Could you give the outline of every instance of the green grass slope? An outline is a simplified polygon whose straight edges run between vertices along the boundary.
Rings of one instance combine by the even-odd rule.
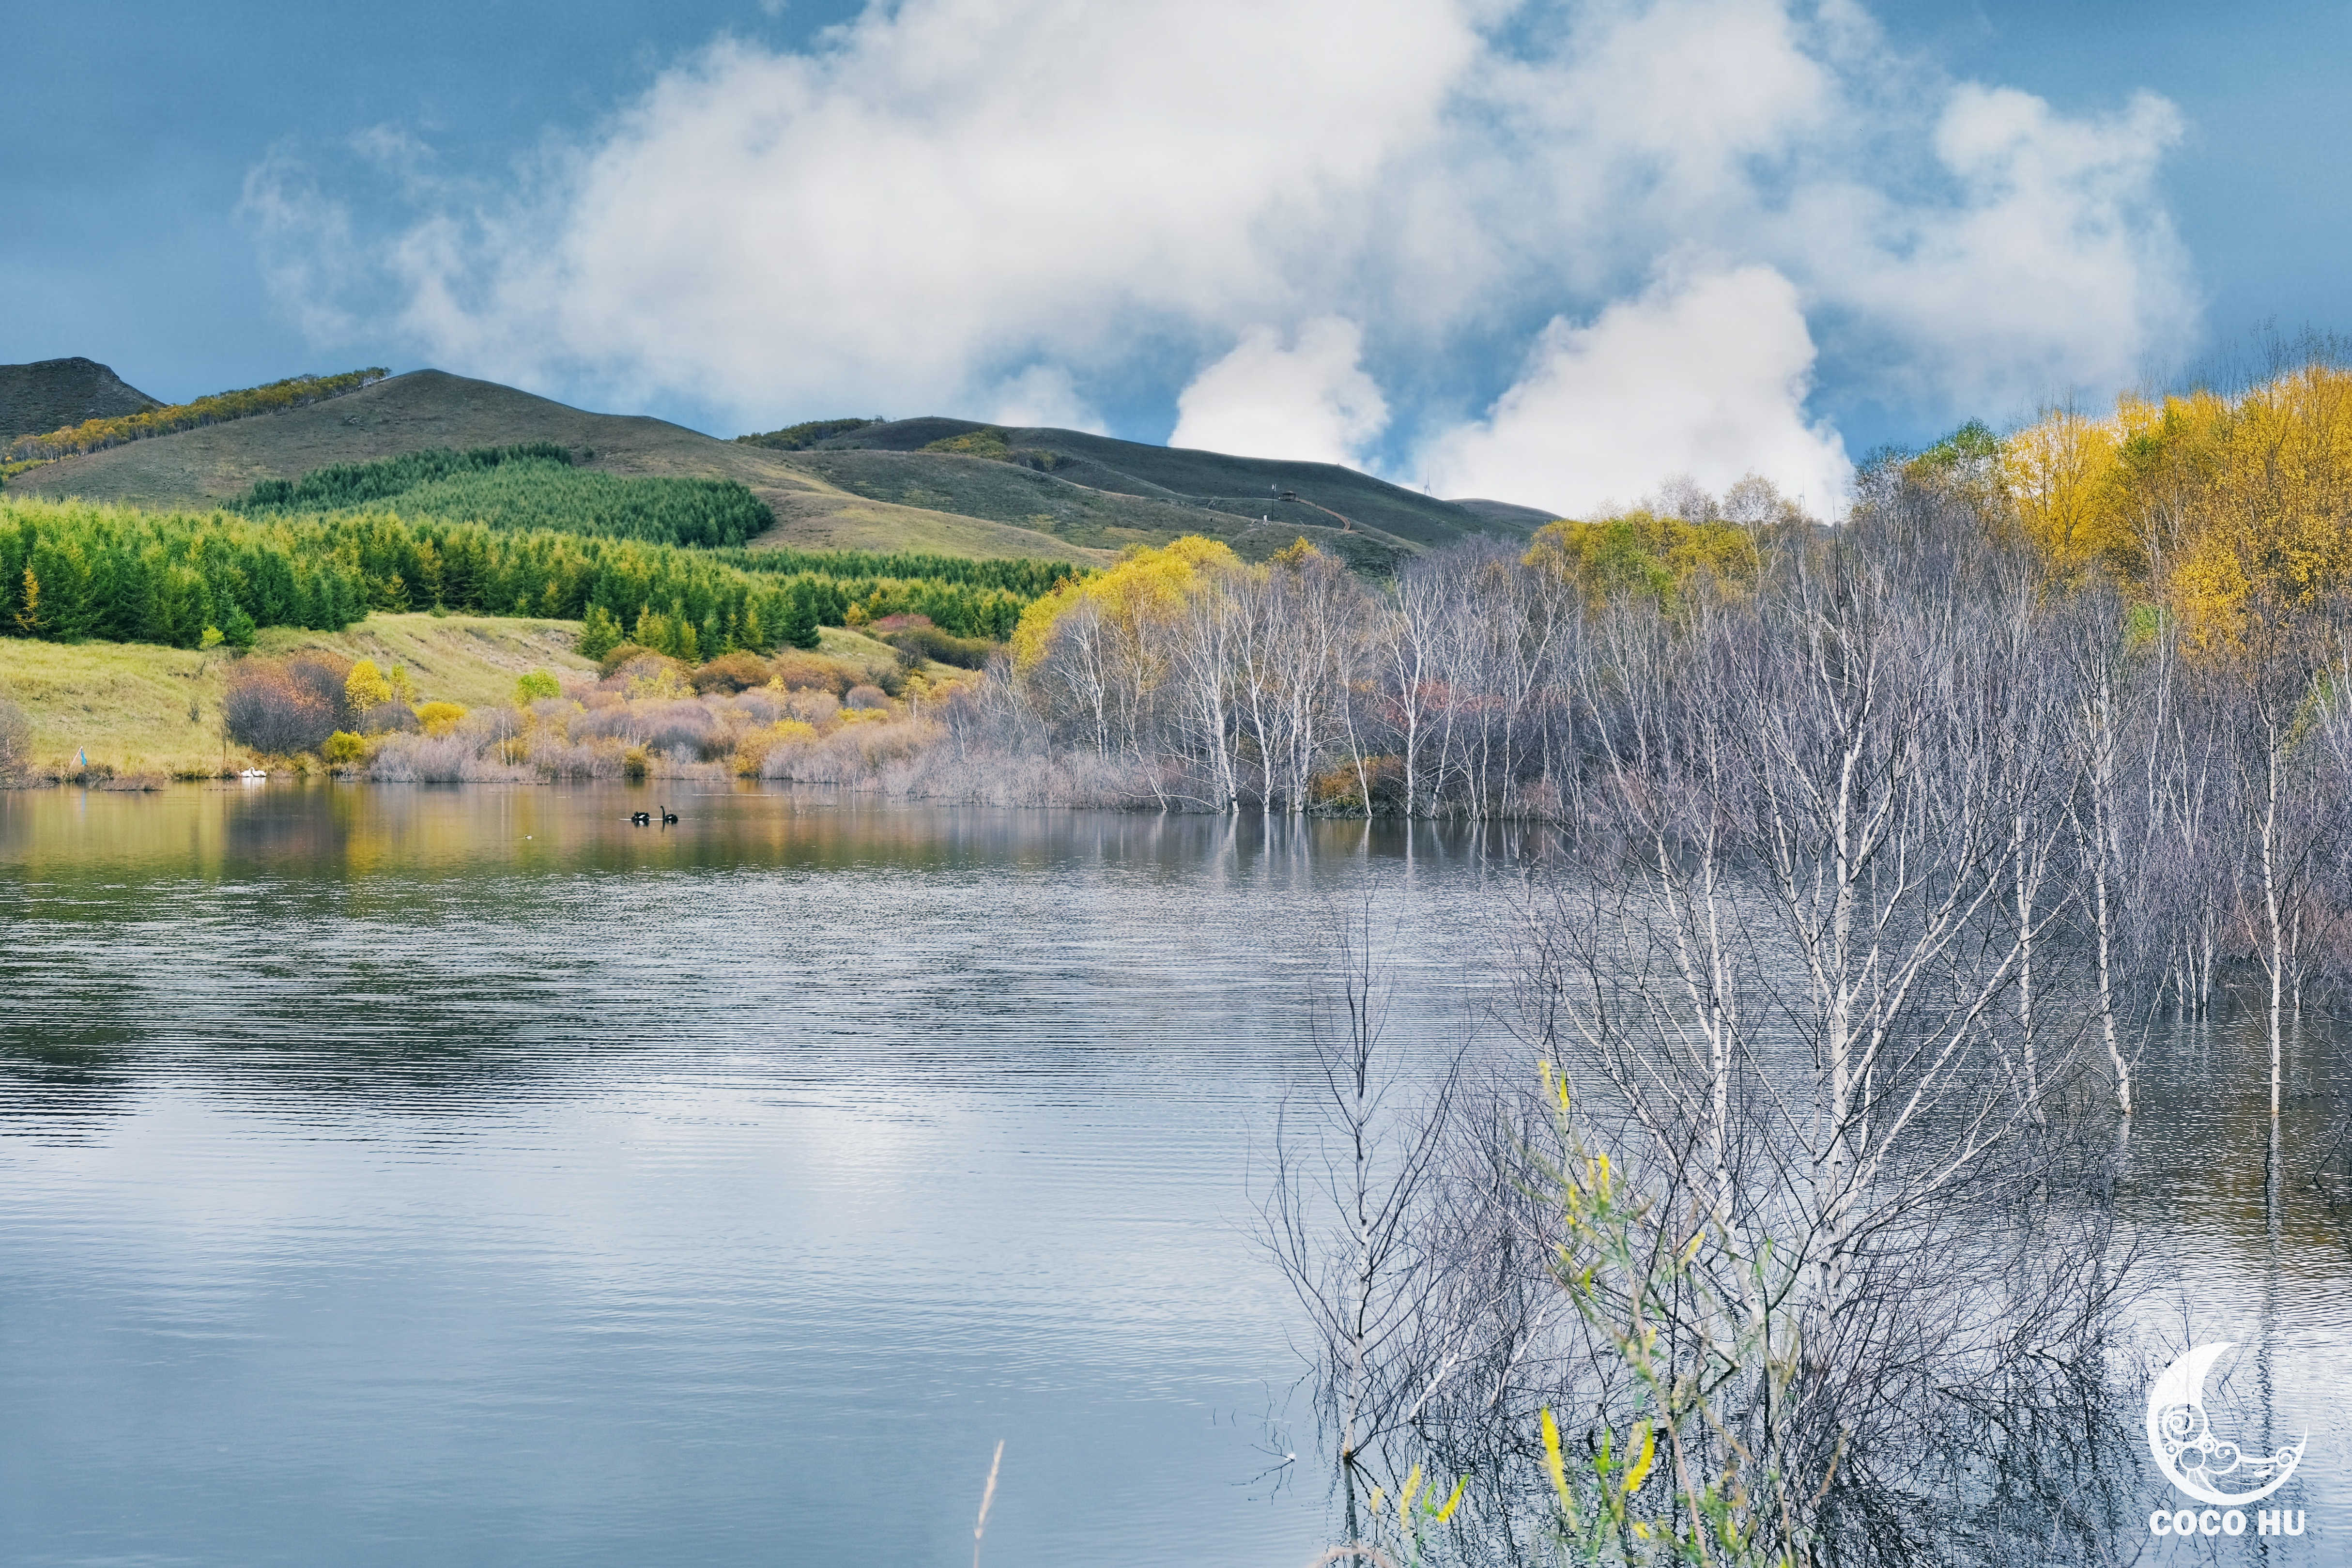
[[[1328,518],[1294,506],[1273,521],[1185,499],[1166,500],[1093,488],[1011,462],[945,453],[850,449],[799,453],[795,461],[843,490],[903,506],[983,519],[1051,536],[1076,549],[1110,553],[1132,544],[1158,545],[1185,534],[1199,534],[1225,542],[1245,559],[1260,560],[1303,536],[1366,570],[1385,570],[1412,546],[1389,535],[1344,531]]]
[[[40,777],[67,773],[79,752],[123,774],[154,773],[207,777],[256,761],[247,750],[226,741],[221,707],[236,657],[226,649],[201,651],[148,645],[98,642],[66,644],[0,637],[0,698],[21,706],[32,726],[35,771]],[[338,633],[275,626],[259,634],[255,652],[268,657],[325,649],[348,659],[370,658],[384,670],[402,665],[415,682],[420,700],[448,700],[471,708],[492,708],[513,701],[518,677],[535,668],[593,679],[597,667],[575,652],[581,624],[572,620],[378,613]],[[860,665],[876,677],[898,662],[895,648],[857,632],[829,626],[821,633],[823,653]],[[930,665],[933,679],[952,679],[955,672]]]
[[[226,649],[201,651],[140,644],[89,642],[71,644],[0,637],[0,696],[21,705],[32,725],[36,764],[57,772],[80,751],[123,772],[208,773],[248,761],[243,748],[226,744],[220,707],[234,658]],[[512,700],[516,678],[535,668],[567,675],[591,672],[595,667],[577,655],[578,623],[555,620],[377,613],[339,633],[273,626],[258,635],[256,652],[280,655],[313,648],[331,650],[348,659],[373,658],[382,668],[403,664],[415,680],[421,698],[483,707]]]
[[[1448,503],[1486,519],[1490,524],[1518,531],[1531,533],[1558,519],[1553,512],[1498,500],[1471,498],[1454,498]]]
[[[866,426],[819,443],[799,458],[847,489],[860,489],[850,471],[825,469],[837,453],[893,451],[933,465],[972,460],[921,449],[936,442],[996,431],[1014,453],[1045,455],[1052,468],[1038,477],[1100,494],[1226,514],[1263,528],[1336,528],[1334,511],[1376,541],[1414,550],[1439,546],[1470,534],[1489,533],[1522,539],[1534,531],[1532,509],[1493,505],[1466,506],[1430,497],[1338,465],[1253,458],[1150,445],[1062,429],[992,427],[968,421],[930,417]],[[1019,464],[998,462],[990,466],[1015,469]]]
[[[8,480],[5,492],[87,499],[160,510],[230,504],[264,479],[293,479],[330,465],[370,462],[434,447],[465,448],[545,441],[571,448],[585,468],[625,477],[677,477],[739,480],[769,503],[779,522],[769,542],[812,549],[924,550],[991,558],[1029,556],[1095,563],[1103,553],[1004,522],[911,508],[854,494],[793,465],[785,454],[720,440],[654,418],[590,413],[502,385],[429,370],[393,377],[331,402],[192,430],[47,463]]]
[[[6,482],[6,493],[73,497],[158,509],[230,505],[262,479],[293,479],[333,465],[373,462],[436,447],[464,449],[544,441],[565,447],[582,468],[616,476],[736,479],[770,506],[777,525],[756,543],[816,550],[918,551],[985,558],[1028,557],[1101,564],[1128,544],[1159,544],[1188,532],[1223,540],[1246,559],[1261,559],[1302,536],[1367,570],[1383,570],[1402,556],[1480,532],[1523,539],[1539,517],[1526,509],[1442,501],[1339,466],[1233,458],[1045,428],[1001,431],[1006,448],[1033,456],[1029,464],[920,449],[935,441],[980,433],[992,450],[994,426],[931,417],[866,426],[799,451],[718,439],[654,418],[590,413],[499,384],[421,370],[317,405],[165,436],[41,465]]]

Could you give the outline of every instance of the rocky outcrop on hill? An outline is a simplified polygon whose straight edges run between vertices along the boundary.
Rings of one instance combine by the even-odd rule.
[[[0,445],[20,436],[49,433],[89,419],[135,414],[162,406],[162,403],[122,382],[110,367],[86,358],[76,357],[0,366]]]

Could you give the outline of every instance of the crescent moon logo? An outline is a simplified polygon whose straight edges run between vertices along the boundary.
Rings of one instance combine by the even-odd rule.
[[[2201,1501],[2222,1507],[2241,1507],[2270,1496],[2291,1478],[2304,1452],[2308,1436],[2267,1456],[2249,1455],[2212,1433],[2203,1404],[2204,1381],[2213,1363],[2232,1346],[2230,1341],[2193,1345],[2153,1383],[2147,1398],[2147,1434],[2152,1455],[2166,1476],[2180,1491]],[[2242,1484],[2252,1489],[2235,1492],[2224,1489],[2225,1484]]]

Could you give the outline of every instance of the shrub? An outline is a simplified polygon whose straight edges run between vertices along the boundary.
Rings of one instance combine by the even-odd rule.
[[[12,782],[25,774],[30,768],[32,742],[30,724],[21,708],[11,700],[0,700],[0,783]]]
[[[817,731],[810,724],[793,720],[781,720],[762,729],[748,732],[738,742],[731,761],[731,770],[739,776],[754,778],[762,776],[767,757],[777,746],[789,743],[811,743],[818,739]]]
[[[643,654],[615,670],[609,680],[632,699],[670,699],[690,695],[687,668],[677,661],[662,655]]]
[[[869,684],[855,687],[846,694],[845,705],[852,710],[887,710],[889,704],[888,696],[878,687]]]
[[[789,696],[786,706],[794,718],[821,728],[830,724],[837,719],[840,706],[835,695],[827,691],[795,691]]]
[[[331,767],[348,767],[356,765],[367,758],[370,749],[367,741],[359,734],[345,731],[336,731],[320,747],[320,759]]]
[[[347,713],[344,693],[351,668],[331,655],[306,655],[282,664],[258,660],[243,660],[232,675],[224,703],[225,721],[230,738],[264,753],[288,755],[317,748],[343,725]]]
[[[288,754],[313,748],[335,731],[341,716],[337,710],[296,688],[276,670],[244,671],[231,682],[223,702],[226,727],[232,740],[267,754]]]
[[[738,695],[733,701],[733,710],[757,725],[772,724],[785,714],[785,693],[770,687],[761,687],[749,689]]]
[[[701,703],[688,700],[666,702],[639,704],[632,719],[637,740],[648,750],[672,755],[685,750],[704,760],[724,752],[726,746],[717,721]]]
[[[356,722],[356,731],[364,736],[394,732],[418,732],[421,727],[415,712],[406,703],[395,700],[377,706],[358,716]]]
[[[518,679],[516,689],[517,706],[528,709],[535,701],[561,697],[562,689],[560,683],[551,672],[542,669],[535,669]]]
[[[881,782],[887,769],[906,765],[939,739],[940,727],[929,722],[874,722],[848,726],[814,744],[779,745],[770,749],[761,769],[761,777],[817,783],[853,784]]]
[[[834,658],[796,650],[780,651],[771,665],[774,679],[789,689],[824,690],[837,697],[859,681],[861,673],[856,667]]]
[[[372,660],[362,658],[352,666],[345,683],[344,693],[346,703],[354,712],[362,712],[393,700],[393,689]]]
[[[610,647],[598,659],[601,675],[608,679],[633,660],[649,657],[659,657],[654,650],[631,641],[621,641]]]
[[[445,783],[526,780],[534,776],[530,770],[485,754],[472,740],[453,734],[437,737],[401,735],[389,738],[376,749],[366,773],[370,778],[387,782]]]
[[[415,710],[417,721],[426,735],[437,737],[447,734],[467,713],[467,710],[459,704],[445,701],[432,701],[421,705]]]
[[[982,669],[998,645],[986,638],[958,637],[927,625],[896,630],[884,638],[904,657],[911,655],[915,663],[929,660],[971,669]]]
[[[571,742],[549,729],[541,729],[523,738],[525,758],[544,777],[553,780],[614,779],[622,774],[622,748],[609,742],[601,744]]]
[[[751,653],[737,651],[710,660],[694,672],[690,680],[697,692],[730,694],[765,685],[772,677],[772,671],[766,661]]]
[[[326,651],[313,651],[298,655],[287,660],[284,667],[290,681],[331,706],[341,708],[352,667],[351,662]],[[392,678],[396,683],[402,673],[396,666]]]

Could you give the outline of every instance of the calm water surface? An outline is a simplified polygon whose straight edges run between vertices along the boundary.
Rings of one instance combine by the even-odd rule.
[[[1491,977],[1490,865],[1459,835],[1094,815],[890,808],[767,794],[680,795],[675,829],[630,828],[624,792],[270,786],[142,796],[0,795],[0,1562],[14,1563],[961,1563],[993,1445],[1007,1445],[983,1561],[1030,1565],[1303,1564],[1322,1541],[1319,1484],[1276,1491],[1259,1475],[1312,1433],[1267,1425],[1297,1374],[1291,1303],[1247,1230],[1275,1110],[1309,1068],[1304,992],[1338,913],[1370,900],[1416,943],[1397,1027],[1444,1040]],[[2131,1179],[2133,1213],[2164,1258],[2158,1333],[2265,1343],[2264,1418],[2313,1437],[2296,1494],[2313,1526],[2292,1562],[2352,1561],[2352,1279],[2339,1213],[2295,1182],[2276,1212],[2263,1203],[2261,1096],[2240,1029],[2161,1039]],[[2339,1089],[2338,1055],[2315,1035],[2299,1051],[2291,1146],[2309,1152]]]

